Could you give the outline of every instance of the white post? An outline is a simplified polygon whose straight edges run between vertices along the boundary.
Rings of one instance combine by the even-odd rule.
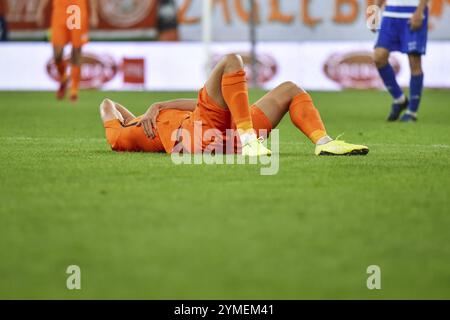
[[[211,51],[212,33],[212,6],[213,0],[202,0],[203,4],[202,13],[203,11],[202,18],[202,36],[204,48],[206,59],[206,63],[205,68],[207,75],[208,75],[212,66],[212,55]]]
[[[251,85],[254,89],[258,87],[258,78],[257,59],[256,47],[257,43],[257,35],[256,31],[257,25],[257,7],[256,0],[250,0],[251,5],[250,6],[250,18],[249,22],[250,28],[251,53],[251,66],[252,74]]]

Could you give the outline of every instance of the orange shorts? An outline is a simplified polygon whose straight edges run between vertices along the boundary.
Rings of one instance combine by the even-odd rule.
[[[164,147],[158,135],[153,139],[147,137],[144,132],[143,127],[137,127],[138,118],[131,121],[129,125],[124,125],[117,119],[109,121],[104,124],[107,140],[113,150],[123,152],[165,152]]]
[[[64,46],[71,43],[74,48],[80,48],[89,41],[88,33],[89,29],[88,7],[86,0],[57,0],[59,1],[54,1],[52,14],[51,31],[51,41],[54,46]],[[71,9],[71,6],[73,6],[79,9]]]
[[[236,137],[236,127],[233,121],[230,111],[222,108],[208,95],[206,88],[202,88],[199,93],[197,107],[190,118],[184,121],[182,128],[185,132],[182,136],[184,149],[190,152],[200,152],[210,148],[217,150],[222,149],[224,153],[237,152],[239,145],[238,139]],[[254,128],[259,136],[267,137],[273,129],[270,121],[261,109],[254,105],[251,108],[251,114]],[[231,149],[225,145],[227,141],[233,141]],[[187,140],[185,134],[189,136]],[[200,132],[200,136],[196,133]]]

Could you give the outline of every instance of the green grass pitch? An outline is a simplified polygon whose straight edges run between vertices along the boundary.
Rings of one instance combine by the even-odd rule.
[[[180,97],[195,97],[195,93],[107,93],[82,92],[80,103],[75,106],[54,101],[53,93],[0,92],[0,217],[0,298],[62,298],[211,299],[251,299],[450,298],[450,91],[426,91],[420,121],[416,124],[385,123],[389,102],[387,94],[374,91],[348,91],[341,93],[312,93],[332,136],[344,133],[347,141],[366,144],[372,149],[368,157],[315,157],[312,145],[285,118],[281,126],[280,173],[275,176],[260,176],[258,166],[205,165],[197,166],[173,166],[169,156],[161,154],[119,154],[111,152],[105,141],[98,113],[99,102],[106,96],[121,102],[139,114],[155,101]],[[81,267],[82,290],[69,291],[66,287],[66,267],[73,264]],[[379,265],[381,269],[382,290],[369,291],[366,286],[368,265]],[[264,93],[253,91],[252,101]]]

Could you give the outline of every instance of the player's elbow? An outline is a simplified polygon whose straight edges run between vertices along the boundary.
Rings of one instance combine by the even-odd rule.
[[[104,98],[100,105],[100,112],[103,113],[106,111],[107,111],[113,107],[113,101],[107,98]]]

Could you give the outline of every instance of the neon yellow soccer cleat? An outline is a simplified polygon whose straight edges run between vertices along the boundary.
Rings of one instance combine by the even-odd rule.
[[[245,144],[242,148],[242,155],[245,156],[253,157],[262,156],[269,156],[271,155],[271,151],[263,145],[263,141],[264,140],[255,138],[256,139],[252,139]]]
[[[334,140],[322,145],[316,146],[315,153],[316,155],[323,156],[327,155],[334,156],[339,156],[366,155],[369,153],[369,149],[367,146],[350,144],[340,140]]]

